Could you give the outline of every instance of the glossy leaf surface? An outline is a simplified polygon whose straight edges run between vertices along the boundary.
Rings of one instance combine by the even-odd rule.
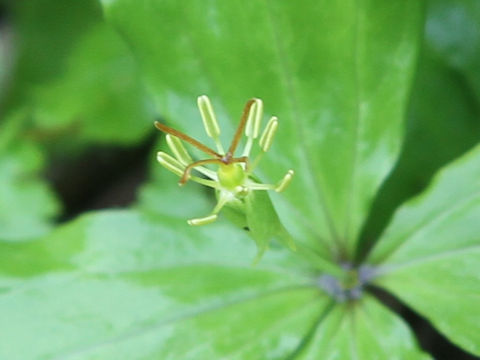
[[[251,257],[255,252],[248,237],[220,224],[212,225],[208,230],[187,227],[183,234],[173,231],[172,226],[181,227],[184,222],[178,218],[165,216],[160,221],[133,211],[111,211],[90,214],[56,230],[52,235],[38,242],[19,244],[0,244],[0,311],[3,320],[0,324],[0,357],[15,360],[46,358],[77,359],[159,358],[166,359],[265,359],[313,357],[329,358],[347,349],[340,345],[355,341],[360,360],[372,351],[381,354],[387,347],[402,355],[418,356],[408,331],[401,321],[370,298],[366,298],[353,309],[345,305],[332,306],[332,300],[316,286],[315,273],[302,268],[283,247],[267,253],[258,266],[251,267]],[[375,338],[375,329],[390,335],[386,344],[384,338]],[[19,346],[18,339],[28,342],[29,346]],[[310,339],[312,330],[316,334]]]
[[[268,181],[279,179],[287,169],[294,168],[298,175],[284,195],[288,201],[281,204],[282,220],[300,224],[312,234],[311,242],[323,241],[324,245],[352,253],[360,226],[366,216],[372,196],[396,159],[401,137],[401,125],[414,63],[421,24],[421,4],[416,1],[389,2],[379,1],[310,1],[299,6],[292,2],[261,2],[237,3],[215,1],[207,3],[191,2],[187,6],[176,1],[145,0],[140,2],[129,0],[102,1],[107,17],[124,35],[141,65],[159,110],[166,119],[202,138],[194,98],[205,93],[210,95],[227,138],[232,135],[224,123],[237,124],[244,101],[254,96],[264,99],[266,113],[279,116],[280,126],[273,146],[260,168]]]
[[[11,359],[34,359],[59,356],[63,358],[118,358],[119,354],[166,358],[168,352],[175,358],[220,358],[225,354],[235,353],[236,358],[260,359],[257,352],[286,354],[297,345],[315,317],[330,300],[314,287],[305,287],[313,282],[310,273],[296,267],[285,251],[271,251],[258,267],[251,267],[251,260],[255,252],[248,237],[221,225],[212,226],[207,230],[188,227],[182,234],[171,229],[184,225],[183,221],[167,216],[154,222],[132,211],[101,213],[83,217],[56,231],[48,238],[31,244],[0,244],[0,302],[2,311],[0,357]],[[29,342],[29,346],[18,346],[18,339]],[[214,337],[211,332],[231,335]],[[255,318],[255,327],[247,326]]]
[[[400,208],[369,258],[370,262],[383,264],[378,283],[390,290],[397,296],[430,320],[441,331],[456,343],[473,353],[480,354],[480,330],[478,301],[480,297],[480,238],[478,230],[478,220],[480,216],[480,147],[476,148],[452,164],[444,168],[440,174],[436,176],[428,191]]]

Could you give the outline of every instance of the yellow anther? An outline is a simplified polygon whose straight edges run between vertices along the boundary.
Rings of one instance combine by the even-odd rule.
[[[274,136],[278,126],[278,122],[277,117],[273,116],[269,121],[267,125],[260,138],[259,142],[260,146],[264,152],[268,151],[273,141]]]
[[[294,171],[293,170],[289,170],[283,178],[282,181],[281,179],[275,189],[276,192],[281,192],[285,190],[286,188],[290,183],[293,177],[294,173]]]

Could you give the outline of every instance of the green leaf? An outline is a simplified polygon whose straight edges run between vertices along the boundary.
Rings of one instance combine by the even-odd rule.
[[[131,210],[92,213],[67,224],[40,241],[17,244],[0,243],[0,333],[0,358],[25,360],[44,358],[93,359],[139,358],[150,359],[222,359],[255,360],[297,358],[330,358],[354,345],[359,360],[377,354],[379,359],[393,349],[400,358],[420,358],[410,334],[401,320],[368,297],[357,304],[345,303],[332,307],[332,300],[318,288],[316,274],[301,267],[284,248],[272,249],[256,267],[250,265],[254,250],[248,237],[221,223],[211,224],[208,229],[190,227],[181,219],[167,215],[154,219]],[[182,232],[174,230],[184,227]]]
[[[4,122],[0,127],[0,240],[15,241],[30,239],[43,235],[51,229],[53,218],[58,214],[59,204],[48,185],[39,175],[44,163],[43,154],[38,147],[29,141],[16,139],[16,134],[21,123],[22,114],[12,114],[4,118]]]
[[[405,323],[399,318],[369,295],[356,304],[348,303],[337,307],[324,319],[320,319],[319,323],[305,348],[300,350],[298,356],[291,359],[306,360],[323,359],[327,360],[340,359],[375,360],[392,359],[429,359],[430,357],[420,351],[415,343],[413,337]]]
[[[369,262],[382,265],[376,282],[391,291],[397,296],[430,320],[434,325],[454,342],[473,353],[480,354],[480,310],[478,303],[480,296],[480,283],[477,278],[480,271],[480,240],[478,222],[480,215],[480,146],[442,170],[424,194],[410,201],[399,209],[376,247],[370,255]]]
[[[64,74],[48,84],[35,84],[32,96],[34,124],[46,135],[60,131],[69,142],[75,141],[79,142],[84,141],[127,143],[137,141],[152,130],[153,116],[150,111],[147,98],[140,83],[137,68],[126,46],[116,33],[104,24],[100,23],[91,28],[75,45],[67,60]]]
[[[282,243],[293,251],[295,251],[296,247],[292,238],[285,229],[280,221],[269,197],[267,192],[262,191],[252,191],[245,199],[245,206],[246,222],[250,234],[257,244],[258,253],[255,262],[260,260],[261,257],[267,248],[272,238],[277,237]]]
[[[29,136],[48,145],[60,144],[61,151],[73,145],[80,146],[93,142],[104,142],[131,143],[139,140],[150,130],[153,119],[151,106],[141,83],[136,64],[128,48],[118,34],[103,22],[100,5],[94,0],[86,0],[79,4],[74,0],[65,0],[60,7],[56,0],[33,0],[12,5],[13,25],[19,39],[18,60],[12,76],[14,81],[6,105],[7,111],[24,111],[29,125]]]
[[[372,197],[395,161],[401,139],[401,125],[413,68],[422,21],[422,4],[417,1],[388,2],[380,1],[288,2],[190,2],[186,5],[175,1],[141,0],[104,0],[103,4],[107,18],[127,39],[140,63],[159,110],[167,119],[188,130],[188,134],[205,140],[195,102],[197,95],[210,94],[222,128],[227,120],[234,127],[240,117],[242,107],[246,100],[254,96],[264,99],[266,114],[278,116],[280,123],[275,142],[261,166],[260,175],[270,182],[279,180],[287,169],[293,168],[297,175],[288,190],[273,202],[280,211],[282,220],[297,238],[303,238],[318,247],[320,240],[325,248],[352,253],[358,232],[367,213]],[[234,131],[228,128],[222,135],[228,138]]]
[[[79,3],[74,0],[65,0],[60,7],[55,0],[33,0],[26,2],[9,2],[14,27],[19,37],[18,46],[18,61],[16,79],[23,86],[29,82],[36,83],[45,82],[55,77],[64,70],[65,62],[75,42],[93,25],[101,20],[101,9],[95,0],[86,0]]]
[[[189,227],[182,219],[166,216],[155,222],[135,211],[109,211],[85,216],[59,229],[42,241],[20,244],[0,244],[0,331],[0,358],[21,360],[56,357],[118,359],[119,355],[131,358],[219,359],[226,355],[241,359],[263,359],[266,353],[274,359],[293,350],[318,315],[330,300],[315,287],[305,286],[314,283],[311,274],[295,265],[287,251],[273,249],[257,267],[250,266],[254,250],[248,237],[222,224],[211,225],[209,229]]]
[[[401,155],[396,166],[378,194],[367,223],[366,230],[362,235],[362,244],[360,249],[365,255],[371,244],[378,240],[380,233],[386,226],[390,218],[398,206],[408,199],[424,190],[437,170],[457,158],[480,142],[480,107],[472,99],[471,89],[465,81],[464,77],[445,62],[443,58],[436,54],[425,44],[419,64],[419,68],[412,95],[407,126],[406,136]]]

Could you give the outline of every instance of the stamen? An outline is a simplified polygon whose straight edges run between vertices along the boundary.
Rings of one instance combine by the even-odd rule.
[[[213,108],[209,99],[206,95],[198,96],[197,103],[201,115],[205,130],[208,136],[212,138],[215,142],[217,149],[219,153],[224,153],[223,147],[219,139],[220,131]]]
[[[171,156],[163,152],[158,152],[157,155],[157,161],[168,170],[181,177],[183,175],[185,167],[177,160]]]
[[[218,182],[211,180],[205,179],[195,176],[190,176],[190,180],[198,183],[202,185],[210,187],[216,189],[220,189]]]
[[[282,180],[278,183],[275,189],[276,192],[281,192],[285,190],[286,188],[290,183],[293,177],[294,173],[294,171],[293,170],[289,170]]]
[[[263,102],[259,99],[253,99],[254,101],[250,109],[245,129],[245,134],[247,137],[247,142],[245,148],[243,152],[243,156],[247,156],[250,154],[251,148],[253,144],[253,140],[257,138],[259,134],[259,131],[263,114]]]
[[[182,177],[185,172],[185,167],[179,161],[168,154],[161,152],[157,152],[157,159],[161,165],[178,176]],[[205,179],[195,176],[189,176],[189,179],[200,184],[217,189],[219,188],[218,182],[213,180]],[[201,169],[196,168],[197,171]]]
[[[217,180],[218,177],[216,172],[203,166],[199,166],[194,169],[211,179]]]
[[[202,165],[214,163],[220,163],[221,165],[221,161],[217,159],[206,159],[204,160],[200,160],[192,163],[187,166],[184,171],[179,182],[179,185],[182,186],[187,182],[190,177],[190,174],[191,170],[200,165]]]
[[[273,190],[277,187],[275,185],[271,184],[266,184],[252,183],[254,184],[249,184],[248,188],[251,190]]]
[[[219,217],[215,214],[213,214],[203,218],[199,218],[193,219],[188,220],[187,223],[192,226],[197,226],[209,224],[215,221],[216,221],[217,217]]]
[[[167,134],[166,137],[167,144],[175,156],[177,160],[178,160],[185,166],[186,166],[194,161],[192,159],[183,145],[180,139],[176,137],[169,134]]]
[[[259,141],[260,146],[264,152],[267,152],[272,144],[273,138],[277,129],[278,125],[278,121],[277,117],[273,116],[269,121]]]
[[[245,131],[246,136],[255,139],[258,137],[262,118],[263,114],[263,104],[262,100],[255,98],[251,108],[250,109],[246,126]]]

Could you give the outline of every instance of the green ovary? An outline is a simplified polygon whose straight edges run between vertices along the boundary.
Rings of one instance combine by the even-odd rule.
[[[245,170],[243,168],[240,164],[235,163],[233,164],[222,164],[219,169],[217,173],[219,181],[221,186],[229,190],[234,190],[238,186],[242,186],[246,178]]]

